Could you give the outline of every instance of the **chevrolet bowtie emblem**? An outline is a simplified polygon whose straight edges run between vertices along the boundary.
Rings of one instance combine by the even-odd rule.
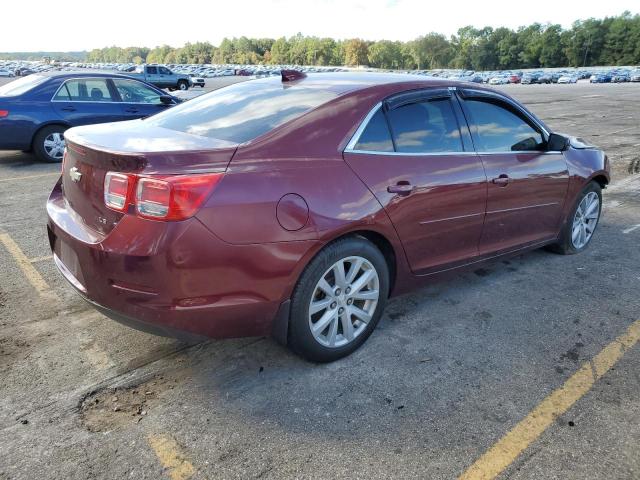
[[[81,180],[82,174],[77,167],[72,167],[69,171],[69,175],[73,182],[78,182]]]

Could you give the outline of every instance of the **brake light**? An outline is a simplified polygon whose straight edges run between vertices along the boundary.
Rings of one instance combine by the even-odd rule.
[[[0,118],[6,117],[8,116],[9,112],[8,110],[0,110]]]
[[[174,221],[186,219],[194,215],[208,197],[215,186],[222,179],[223,173],[173,176],[140,176],[133,174],[122,174],[109,171],[105,177],[104,196],[106,206],[117,211],[126,212],[130,205],[134,205],[136,214],[143,218]]]
[[[112,172],[108,172],[105,177],[104,184],[104,200],[107,207],[114,210],[123,212],[127,210],[132,189],[135,179],[130,175],[123,174]]]
[[[193,216],[207,198],[215,186],[222,177],[221,173],[187,176],[176,176],[160,178],[148,177],[143,177],[139,179],[136,192],[136,211],[142,217],[155,219],[174,220],[181,220]]]

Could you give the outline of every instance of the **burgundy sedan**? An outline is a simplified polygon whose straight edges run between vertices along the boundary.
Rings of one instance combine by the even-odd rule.
[[[577,139],[556,134],[519,103],[502,93],[472,84],[394,74],[343,73],[307,75],[284,72],[283,76],[240,83],[209,93],[147,119],[74,128],[66,132],[67,148],[61,177],[48,200],[48,232],[55,263],[64,276],[85,299],[106,315],[146,331],[172,336],[223,337],[271,335],[308,359],[328,362],[353,352],[368,338],[379,320],[389,296],[400,294],[451,271],[547,245],[562,254],[578,253],[588,247],[601,213],[601,190],[609,181],[609,163],[603,152]]]

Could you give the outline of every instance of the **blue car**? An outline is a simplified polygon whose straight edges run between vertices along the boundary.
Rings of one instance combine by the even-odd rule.
[[[104,73],[53,72],[30,75],[0,86],[0,150],[15,150],[34,151],[38,158],[46,162],[58,162],[62,160],[65,145],[64,132],[71,127],[92,124],[136,119],[152,115],[180,102],[180,100],[145,82],[122,75]]]

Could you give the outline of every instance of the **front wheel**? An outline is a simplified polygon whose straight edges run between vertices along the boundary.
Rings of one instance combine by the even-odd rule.
[[[323,249],[309,264],[299,279],[292,297],[288,344],[298,354],[312,361],[330,362],[350,354],[362,345],[375,328],[385,307],[389,290],[389,270],[384,257],[378,248],[363,237],[351,237],[336,241]]]
[[[555,252],[566,255],[578,253],[586,249],[592,238],[599,221],[601,213],[602,197],[600,185],[595,182],[590,182],[583,190],[579,196],[573,210],[563,226],[558,242],[550,247]]]
[[[187,82],[185,81],[179,81],[178,83],[178,87],[181,91],[185,91],[188,90],[189,86]]]
[[[40,160],[49,163],[57,163],[61,162],[63,157],[65,146],[64,132],[67,127],[60,125],[53,125],[44,128],[38,132],[34,138],[33,145],[33,149]]]

